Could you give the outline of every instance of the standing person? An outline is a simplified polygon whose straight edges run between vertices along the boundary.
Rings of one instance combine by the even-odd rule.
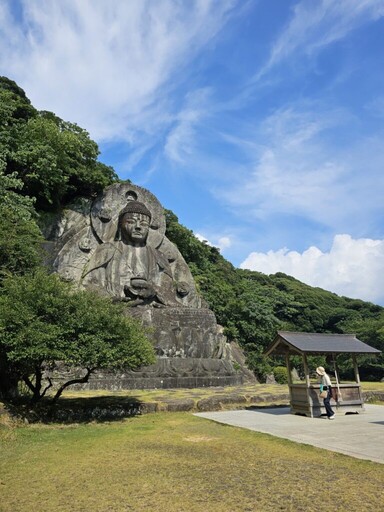
[[[316,368],[316,372],[320,379],[320,392],[327,391],[327,395],[324,399],[324,404],[326,412],[328,419],[333,420],[335,419],[335,414],[330,404],[330,400],[332,395],[332,386],[330,378],[323,367],[320,366]]]

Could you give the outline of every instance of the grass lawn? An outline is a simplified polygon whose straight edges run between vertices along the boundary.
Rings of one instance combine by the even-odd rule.
[[[70,426],[41,424],[16,426],[3,419],[0,423],[0,512],[54,512],[91,512],[145,511],[168,512],[301,511],[306,512],[324,510],[356,512],[382,510],[384,500],[384,465],[361,460],[265,435],[208,421],[188,413],[154,413],[110,423],[75,424]]]

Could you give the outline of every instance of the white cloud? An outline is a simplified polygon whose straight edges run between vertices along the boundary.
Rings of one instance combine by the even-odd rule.
[[[203,242],[212,247],[216,247],[220,249],[220,251],[224,251],[226,249],[231,247],[232,245],[232,241],[230,237],[226,236],[215,238],[216,242],[212,244],[212,242],[202,235],[198,233],[195,233],[195,237],[202,242]]]
[[[226,187],[216,191],[226,202],[249,216],[264,219],[277,213],[295,215],[333,228],[335,232],[348,231],[352,218],[355,229],[363,233],[371,219],[382,210],[382,191],[384,187],[384,178],[381,170],[384,164],[384,155],[382,149],[382,135],[361,137],[357,140],[349,139],[347,145],[340,144],[340,134],[356,120],[345,111],[327,109],[317,104],[292,105],[277,111],[269,117],[255,130],[252,141],[231,141],[246,153],[252,172],[245,174],[238,173],[236,183],[230,189]]]
[[[194,233],[195,237],[200,241],[207,244],[208,245],[213,246],[213,244],[205,237],[199,233]]]
[[[164,108],[166,96],[163,87],[173,87],[183,76],[191,59],[214,38],[225,24],[236,1],[192,0],[188,2],[173,0],[116,0],[109,2],[102,0],[68,0],[61,2],[25,0],[21,4],[22,21],[12,17],[13,0],[1,4],[0,13],[0,69],[25,89],[33,104],[39,108],[54,111],[60,116],[86,127],[97,140],[117,138],[132,140],[140,136],[140,131],[156,135],[159,125],[168,121],[169,108]]]
[[[268,70],[297,51],[302,54],[306,54],[310,56],[322,48],[343,38],[352,30],[369,21],[375,21],[384,15],[384,5],[382,0],[322,0],[314,2],[313,0],[302,0],[295,5],[292,18],[273,46],[268,62],[259,74],[260,77]]]
[[[330,252],[323,252],[312,246],[302,253],[290,251],[286,248],[265,253],[252,252],[239,267],[258,271],[268,274],[282,272],[292,276],[311,286],[316,286],[346,296],[383,304],[384,300],[384,240],[374,240],[366,238],[354,239],[349,234],[335,235]]]
[[[232,242],[230,238],[226,236],[225,236],[218,238],[218,246],[222,251],[232,246]]]

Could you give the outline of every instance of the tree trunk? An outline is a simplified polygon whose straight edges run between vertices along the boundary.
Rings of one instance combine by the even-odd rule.
[[[28,375],[23,375],[22,379],[26,385],[33,394],[34,396],[35,392],[35,387],[31,380],[30,379]]]
[[[32,402],[36,402],[40,400],[42,396],[41,394],[42,380],[42,372],[40,366],[36,366],[35,369],[35,387],[32,399]]]
[[[19,393],[18,387],[18,383],[20,379],[20,375],[16,372],[11,371],[7,363],[5,356],[0,354],[0,398],[7,400],[17,397]]]
[[[42,383],[42,374],[41,367],[36,365],[35,370],[35,383],[32,382],[28,375],[23,375],[22,379],[33,394],[31,401],[31,402],[35,403],[39,401],[44,395],[46,391],[45,389],[44,393],[41,393]]]

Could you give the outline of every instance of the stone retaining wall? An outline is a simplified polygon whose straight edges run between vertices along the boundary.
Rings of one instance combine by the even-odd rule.
[[[235,409],[241,409],[254,406],[289,406],[289,393],[283,393],[276,395],[268,393],[250,394],[224,393],[208,397],[184,398],[180,399],[163,397],[157,401],[149,402],[143,402],[127,397],[101,397],[85,399],[65,399],[54,407],[45,404],[41,404],[32,409],[27,405],[9,408],[0,403],[0,415],[5,413],[28,422],[51,422],[70,423],[96,421],[112,421],[143,414],[159,412],[192,412],[196,411],[203,412],[222,410],[230,408]],[[384,401],[384,393],[370,391],[363,393],[365,402]]]

